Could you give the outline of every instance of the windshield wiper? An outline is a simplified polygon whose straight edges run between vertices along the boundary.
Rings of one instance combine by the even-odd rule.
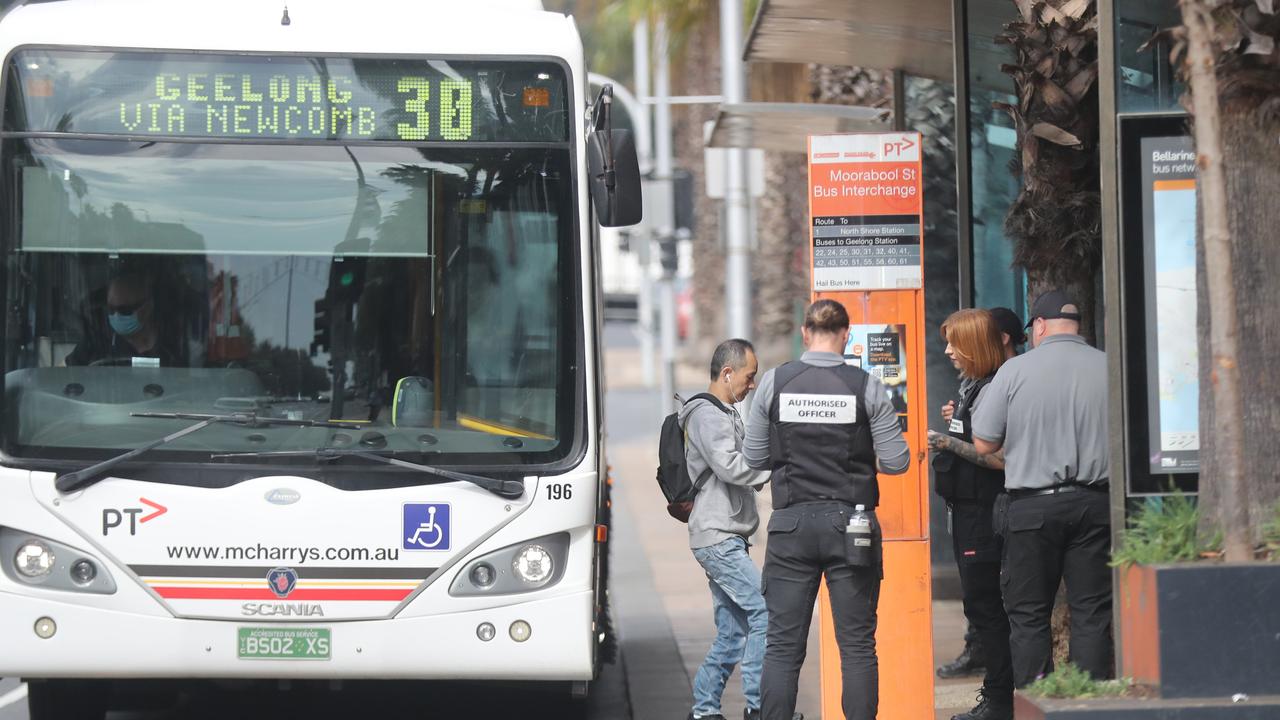
[[[411,462],[363,450],[328,447],[322,447],[314,450],[287,450],[220,454],[212,455],[210,459],[237,459],[283,457],[312,457],[321,462],[336,460],[343,457],[356,457],[414,470],[456,481],[472,483],[498,496],[509,499],[519,499],[524,493],[524,483],[517,480],[507,480],[460,472],[423,464]]]
[[[210,414],[145,412],[147,413],[131,413],[132,417],[198,420],[195,424],[114,457],[93,465],[57,476],[55,480],[55,489],[64,494],[86,487],[97,481],[107,471],[120,464],[161,446],[214,424],[232,424],[255,428],[271,426],[328,427],[347,429],[361,429],[363,425],[341,422],[309,420],[296,420],[258,416],[254,413]]]

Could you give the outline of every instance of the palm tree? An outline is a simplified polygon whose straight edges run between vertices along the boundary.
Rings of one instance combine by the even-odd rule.
[[[1020,19],[1007,25],[995,42],[1011,45],[1015,62],[1001,67],[1014,81],[1016,103],[995,103],[995,107],[1007,111],[1015,123],[1017,158],[1010,169],[1022,179],[1022,189],[1006,215],[1005,233],[1014,242],[1013,265],[1026,271],[1028,301],[1054,287],[1068,290],[1081,304],[1083,336],[1092,339],[1096,336],[1097,303],[1101,274],[1101,221],[1097,45],[1097,9],[1094,0],[1014,0]],[[1069,642],[1069,612],[1065,602],[1057,602],[1051,619],[1055,660],[1065,659]]]
[[[1028,272],[1028,293],[1031,298],[1052,287],[1068,288],[1083,305],[1083,333],[1092,338],[1101,256],[1100,173],[1098,148],[1097,49],[1097,12],[1094,0],[1015,0],[1021,18],[1007,25],[996,41],[1013,46],[1015,62],[1001,68],[1014,79],[1016,104],[995,103],[1012,116],[1016,127],[1018,160],[1012,170],[1022,178],[1022,189],[1006,216],[1005,232],[1014,242],[1014,265]]]
[[[1201,515],[1204,528],[1224,531],[1226,557],[1238,561],[1252,560],[1268,518],[1280,502],[1280,483],[1274,473],[1280,450],[1270,439],[1280,421],[1274,401],[1280,388],[1271,364],[1280,348],[1280,316],[1274,309],[1280,298],[1280,245],[1273,240],[1280,212],[1269,194],[1280,182],[1280,99],[1280,19],[1271,0],[1181,0],[1184,26],[1175,30],[1175,61],[1185,48],[1182,74],[1187,77],[1200,172],[1198,180],[1200,227],[1198,246],[1198,351],[1200,359]]]

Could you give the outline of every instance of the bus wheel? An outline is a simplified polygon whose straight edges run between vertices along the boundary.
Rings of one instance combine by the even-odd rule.
[[[571,695],[563,699],[559,714],[560,720],[586,720],[590,719],[591,709],[589,698],[585,696]]]
[[[31,720],[104,720],[111,691],[110,681],[101,680],[30,680],[28,684],[28,713]]]

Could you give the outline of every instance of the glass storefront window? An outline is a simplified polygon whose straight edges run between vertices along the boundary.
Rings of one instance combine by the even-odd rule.
[[[1016,16],[1016,9],[1007,3],[996,0],[971,0],[966,3],[969,101],[969,133],[973,286],[973,305],[984,308],[1005,306],[1023,315],[1026,290],[1025,273],[1012,267],[1013,243],[1004,233],[1004,219],[1020,188],[1020,180],[1009,170],[1015,159],[1016,135],[1012,120],[1006,113],[993,108],[993,102],[1014,103],[1012,78],[1000,71],[1001,64],[1014,62],[1009,47],[993,42],[1003,25]]]
[[[1009,169],[1015,158],[1015,131],[1007,114],[992,108],[992,102],[1014,102],[1014,97],[998,92],[977,90],[971,93],[970,114],[973,273],[974,281],[974,306],[979,307],[1008,306],[1021,314],[1025,296],[1025,273],[1012,267],[1013,241],[1004,234],[1004,219],[1020,188],[1020,182]]]
[[[1116,4],[1116,63],[1117,111],[1122,112],[1145,112],[1178,110],[1184,87],[1176,78],[1169,60],[1171,47],[1168,40],[1161,40],[1143,50],[1144,45],[1161,29],[1181,24],[1181,18],[1177,5],[1163,0],[1118,0]]]

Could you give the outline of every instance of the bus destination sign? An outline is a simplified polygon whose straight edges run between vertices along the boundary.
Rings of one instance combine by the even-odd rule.
[[[19,101],[11,89],[4,129],[12,131],[164,137],[260,139],[365,140],[408,142],[558,142],[567,140],[569,118],[563,71],[557,64],[539,61],[454,61],[448,60],[222,55],[211,54],[27,50],[16,54],[10,70],[11,88],[22,94]]]

